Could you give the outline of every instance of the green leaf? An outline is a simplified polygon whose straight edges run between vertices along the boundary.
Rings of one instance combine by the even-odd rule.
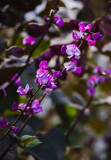
[[[22,142],[26,147],[31,148],[32,148],[40,144],[41,143],[43,143],[39,141],[36,136],[25,135],[21,137]]]
[[[50,41],[44,40],[43,40],[34,52],[32,57],[35,58],[40,55],[46,50],[48,49],[50,43],[48,42]]]

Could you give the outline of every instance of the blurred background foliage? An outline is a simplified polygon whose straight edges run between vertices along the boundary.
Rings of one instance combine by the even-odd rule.
[[[71,33],[72,33],[73,28],[71,28],[70,20],[78,19],[78,20],[92,23],[92,21],[99,22],[99,18],[102,18],[102,22],[100,28],[102,35],[102,37],[95,47],[88,48],[86,52],[86,71],[81,77],[71,74],[68,75],[65,80],[59,80],[60,89],[55,90],[45,98],[41,105],[42,105],[44,109],[43,113],[38,114],[37,117],[33,117],[32,119],[20,136],[28,133],[30,135],[36,135],[42,143],[30,150],[31,155],[19,147],[9,152],[9,155],[5,156],[5,160],[23,160],[21,159],[32,160],[36,157],[37,159],[44,160],[110,160],[111,158],[111,81],[104,83],[97,87],[96,95],[89,109],[87,109],[82,120],[68,139],[68,144],[66,147],[65,137],[64,135],[73,122],[77,114],[86,104],[89,98],[86,92],[87,87],[86,85],[86,81],[91,74],[94,66],[99,65],[104,68],[111,67],[111,3],[108,4],[108,0],[61,0],[58,15],[64,19],[65,23],[64,27],[59,28],[53,24],[47,35],[34,53],[32,59],[34,59],[44,54],[52,45],[65,44],[73,41]],[[30,22],[36,22],[39,24],[44,24],[44,15],[48,16],[51,9],[54,8],[55,0],[0,0],[0,82],[1,88],[5,86],[12,76],[16,73],[25,65],[25,61],[28,55],[26,55],[21,58],[17,58],[11,55],[7,50],[10,46],[15,45],[23,48],[22,39],[28,35],[26,31],[26,25]],[[0,110],[1,116],[5,116],[9,121],[13,121],[19,113],[11,111],[12,105],[14,101],[27,103],[27,96],[20,97],[16,92],[17,87],[13,85],[8,91],[8,96],[0,99]],[[27,67],[21,77],[23,88],[28,82],[35,90],[38,86],[33,82],[36,72],[34,64]],[[56,66],[58,56],[56,55],[50,60],[49,65],[52,67]],[[5,148],[10,140],[9,138],[6,138],[0,146],[0,151]],[[21,126],[26,118],[24,115],[18,125]],[[35,98],[41,97],[42,93],[41,90]],[[58,58],[63,63],[63,58],[62,56]]]

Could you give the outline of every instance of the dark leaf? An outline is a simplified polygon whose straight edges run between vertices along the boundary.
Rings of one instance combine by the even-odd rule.
[[[47,24],[43,25],[40,25],[36,23],[30,23],[26,26],[26,30],[28,34],[32,36],[37,38],[41,36],[41,34],[42,36],[45,31],[47,27]]]
[[[21,48],[17,46],[13,46],[8,49],[8,50],[10,53],[12,55],[18,58],[19,58],[25,55],[27,51],[26,49]]]

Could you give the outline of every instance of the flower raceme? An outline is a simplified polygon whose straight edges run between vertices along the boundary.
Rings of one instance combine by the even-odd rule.
[[[101,68],[103,67],[97,66],[93,69],[93,73],[96,75],[92,75],[87,81],[87,88],[88,86],[87,92],[89,96],[94,96],[94,95],[96,91],[95,87],[101,83],[106,82],[111,78],[109,77],[111,74],[111,69],[108,68],[104,70]],[[105,73],[102,75],[100,74]]]
[[[87,41],[89,46],[94,46],[95,45],[97,40],[99,40],[101,36],[99,32],[95,33],[91,32],[92,26],[93,25],[89,24],[85,26],[86,25],[82,22],[80,22],[79,25],[79,31],[75,31],[74,29],[73,34],[73,39],[76,40],[83,39]]]

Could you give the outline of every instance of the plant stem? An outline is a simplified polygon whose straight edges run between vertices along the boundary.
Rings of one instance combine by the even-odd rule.
[[[25,127],[29,121],[32,117],[34,115],[29,115],[22,127],[19,131],[16,136],[18,137]],[[13,139],[13,140],[4,152],[0,157],[0,160],[4,157],[9,150],[11,146],[15,143],[17,138]],[[46,94],[47,93],[45,93],[40,100],[41,103],[44,98],[45,98]]]
[[[67,140],[68,138],[74,129],[78,124],[81,120],[85,111],[90,105],[93,99],[93,97],[90,97],[90,98],[87,104],[80,112],[77,116],[73,124],[72,125],[69,129],[65,136],[66,138]]]
[[[30,97],[26,106],[24,109],[24,110],[21,111],[21,112],[17,118],[7,131],[0,139],[0,141],[4,139],[9,133],[12,129],[12,126],[16,125],[16,124],[19,120],[23,114],[26,110],[34,95],[40,90],[41,86],[38,87],[38,88],[33,95],[33,96]]]

